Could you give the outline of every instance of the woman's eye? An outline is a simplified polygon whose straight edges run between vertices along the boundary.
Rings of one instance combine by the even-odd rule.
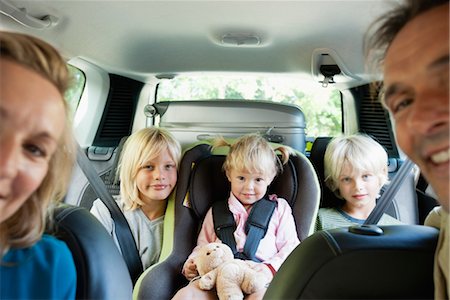
[[[30,153],[30,154],[36,157],[46,157],[46,151],[41,148],[33,144],[28,144],[23,147]]]
[[[141,168],[148,170],[154,170],[154,167],[151,165],[145,165]]]
[[[240,181],[243,181],[244,179],[244,177],[243,176],[239,176],[236,178]]]
[[[256,182],[262,182],[265,180],[262,178],[258,178],[257,177]]]

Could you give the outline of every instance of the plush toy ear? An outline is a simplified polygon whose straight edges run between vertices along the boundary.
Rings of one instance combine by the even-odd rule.
[[[228,258],[225,260],[230,260],[234,259],[234,256],[232,251],[230,247],[227,245],[223,243],[222,242],[221,246],[225,254],[225,256]]]
[[[204,259],[203,254],[201,255],[196,255],[198,256],[194,258],[195,265],[196,264],[199,275],[204,275],[206,273],[204,263]]]

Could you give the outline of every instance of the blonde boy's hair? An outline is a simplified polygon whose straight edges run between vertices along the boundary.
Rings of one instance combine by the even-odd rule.
[[[64,94],[71,82],[71,78],[65,61],[54,47],[39,39],[24,34],[8,32],[0,32],[0,44],[1,60],[6,60],[16,63],[36,72],[52,83],[60,93],[65,110],[65,127],[55,152],[50,159],[47,173],[39,187],[13,215],[0,224],[0,259],[9,248],[25,248],[31,246],[41,238],[45,228],[47,216],[51,216],[53,206],[63,198],[67,191],[75,158],[75,142],[73,135],[68,105],[64,98]]]
[[[224,138],[218,138],[214,143],[214,147],[229,146],[230,149],[224,163],[223,168],[227,175],[233,169],[238,171],[253,172],[260,173],[273,179],[283,168],[282,166],[288,161],[290,153],[293,153],[291,149],[285,146],[280,146],[274,149],[271,146],[260,134],[249,134],[244,136],[243,136],[230,145]],[[281,154],[281,162],[275,152],[277,149]]]
[[[139,197],[139,192],[136,181],[136,177],[139,170],[146,163],[158,156],[164,151],[168,151],[172,159],[175,161],[177,169],[181,158],[181,147],[178,141],[166,130],[162,128],[153,127],[142,129],[129,136],[124,145],[119,162],[117,175],[120,179],[120,195],[125,204],[125,209],[129,210],[133,210],[143,205],[142,201]]]
[[[324,173],[326,185],[341,199],[338,188],[340,174],[345,163],[349,163],[352,167],[354,171],[365,171],[373,173],[378,177],[381,186],[388,183],[388,157],[384,148],[377,142],[367,135],[361,134],[356,134],[352,135],[345,135],[333,138],[330,142],[326,149],[324,159]]]

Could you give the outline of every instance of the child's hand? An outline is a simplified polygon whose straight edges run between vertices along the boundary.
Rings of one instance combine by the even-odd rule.
[[[191,258],[186,261],[183,267],[183,269],[182,274],[189,280],[191,280],[200,274],[198,272],[197,270],[197,267],[193,259]]]

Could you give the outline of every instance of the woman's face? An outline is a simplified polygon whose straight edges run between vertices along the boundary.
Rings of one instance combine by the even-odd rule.
[[[65,126],[65,111],[62,98],[56,87],[49,81],[36,72],[21,65],[6,59],[0,58],[0,114],[0,223],[12,216],[39,187],[47,173],[50,160],[57,147]]]

